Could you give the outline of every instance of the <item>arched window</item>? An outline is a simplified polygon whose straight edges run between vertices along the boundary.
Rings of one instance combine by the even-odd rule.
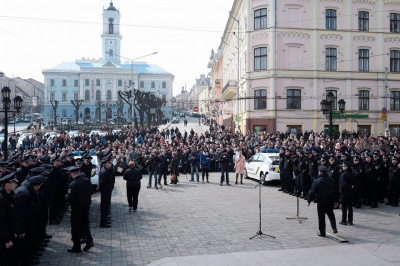
[[[111,90],[107,90],[107,101],[111,101],[112,99],[112,94]]]
[[[85,101],[90,101],[90,91],[89,90],[85,90]]]
[[[102,91],[98,90],[96,92],[96,101],[101,101],[101,92]]]
[[[359,91],[359,110],[369,110],[369,98],[370,100],[369,91],[367,90],[363,90]]]
[[[113,34],[113,21],[114,19],[113,18],[109,18],[109,34]]]
[[[111,49],[110,48],[108,53],[111,58],[113,57],[113,50]]]

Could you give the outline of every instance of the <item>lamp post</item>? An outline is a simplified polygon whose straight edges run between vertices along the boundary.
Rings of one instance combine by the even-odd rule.
[[[326,101],[325,99],[320,102],[321,108],[321,112],[322,110],[323,114],[329,122],[329,133],[331,141],[333,140],[333,120],[334,122],[333,115],[334,95],[332,91],[328,92],[326,96]],[[339,110],[341,114],[343,114],[345,110],[345,106],[346,102],[342,99],[341,98],[338,102]]]
[[[135,60],[143,58],[148,56],[157,54],[159,52],[152,52],[154,53],[147,54],[133,59],[127,58],[117,54],[112,53],[113,57],[114,56],[116,56],[120,58],[125,59],[130,61],[131,71],[131,83],[132,91],[130,96],[129,98],[127,94],[128,102],[132,96],[133,100],[133,104],[132,102],[133,107],[132,110],[133,108],[134,125],[137,130],[138,126],[137,128],[136,108],[136,98],[134,97],[135,93],[134,89],[135,91],[134,84],[135,86],[134,79],[133,64]],[[107,52],[105,53],[110,54],[112,54],[108,52]]]
[[[18,112],[21,110],[23,99],[19,96],[17,96],[13,99],[15,111],[10,110],[11,106],[11,101],[10,96],[11,90],[7,87],[3,87],[3,89],[1,90],[3,106],[3,112],[5,113],[4,124],[5,127],[4,140],[2,144],[3,145],[2,147],[5,152],[4,153],[4,160],[7,160],[8,156],[8,112]]]

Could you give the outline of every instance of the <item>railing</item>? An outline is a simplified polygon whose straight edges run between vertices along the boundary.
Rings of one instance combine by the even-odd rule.
[[[233,88],[231,87],[237,88],[238,86],[238,81],[233,80],[229,80],[225,85],[222,91],[222,95],[228,88]]]

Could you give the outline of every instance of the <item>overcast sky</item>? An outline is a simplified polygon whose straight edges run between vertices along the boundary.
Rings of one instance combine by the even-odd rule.
[[[188,89],[194,84],[195,78],[208,73],[207,65],[211,50],[218,47],[234,0],[113,0],[114,5],[121,13],[121,32],[122,36],[121,55],[128,58],[135,58],[154,52],[159,53],[140,60],[156,64],[175,75],[174,86],[174,95],[179,93],[182,87],[186,85]],[[0,71],[5,73],[9,77],[33,78],[43,82],[42,69],[51,68],[62,62],[67,61],[71,62],[82,57],[100,58],[102,50],[101,40],[103,7],[107,9],[110,1],[102,0],[0,0],[1,5],[0,14]]]

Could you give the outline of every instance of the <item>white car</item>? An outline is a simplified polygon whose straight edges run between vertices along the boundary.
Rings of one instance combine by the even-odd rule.
[[[180,121],[179,117],[174,117],[173,116],[172,123],[179,123]]]
[[[263,185],[265,185],[270,181],[276,180],[280,180],[279,167],[279,153],[257,153],[248,160],[245,165],[245,177],[263,181]]]
[[[100,137],[108,135],[106,134],[108,133],[98,130],[93,130],[89,133],[90,137],[92,135],[96,135],[97,133]]]
[[[97,156],[93,154],[91,162],[92,164],[91,181],[93,187],[93,191],[95,191],[98,189],[99,183],[99,178],[100,168],[101,166]],[[82,157],[79,155],[74,155],[74,159],[77,159]]]
[[[18,139],[17,143],[16,148],[20,148],[20,146],[21,146],[24,139],[28,136],[34,135],[32,134],[34,133],[27,132],[26,133],[22,133]]]
[[[69,131],[68,134],[70,138],[72,138],[77,136],[81,133],[78,131]]]

